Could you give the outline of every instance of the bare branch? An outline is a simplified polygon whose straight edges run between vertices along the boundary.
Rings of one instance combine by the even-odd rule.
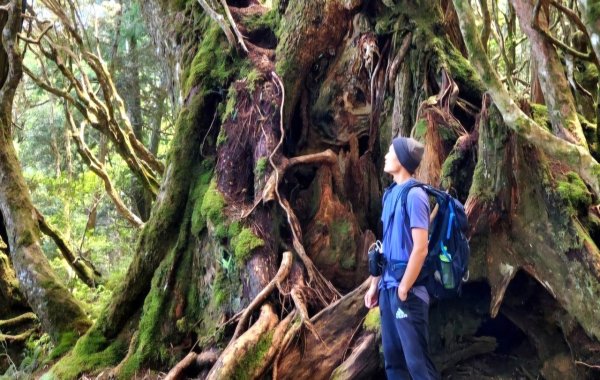
[[[238,42],[246,54],[248,53],[248,49],[245,44],[244,41],[243,37],[236,25],[228,6],[225,0],[220,0],[223,7],[225,11],[227,17],[232,27],[234,32],[238,39]]]
[[[75,126],[75,122],[67,107],[65,107],[65,113],[74,139],[76,143],[81,157],[88,165],[91,170],[103,180],[106,192],[113,201],[118,212],[133,226],[140,229],[143,225],[142,220],[130,210],[125,205],[115,190],[111,180],[104,168],[104,166],[93,154],[87,146],[84,140],[83,133],[83,128],[79,129]]]
[[[213,9],[211,7],[205,0],[198,0],[198,2],[209,16],[219,25],[225,34],[230,45],[235,46],[235,38],[229,26],[225,21],[224,17]]]

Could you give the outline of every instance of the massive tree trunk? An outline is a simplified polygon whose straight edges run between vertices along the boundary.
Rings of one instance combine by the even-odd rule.
[[[203,0],[190,2],[144,1],[143,10],[171,66],[183,68],[172,88],[181,89],[183,102],[159,195],[137,243],[135,257],[123,284],[93,327],[51,371],[64,380],[110,367],[118,378],[129,378],[145,369],[174,369],[168,378],[178,378],[186,367],[188,376],[215,378],[261,378],[267,376],[301,379],[366,378],[382,375],[378,352],[377,309],[368,314],[362,303],[367,278],[365,250],[378,234],[381,193],[388,180],[381,175],[382,156],[394,135],[411,133],[428,145],[418,178],[453,190],[467,206],[472,228],[472,277],[463,299],[436,304],[432,310],[432,344],[440,369],[451,370],[456,362],[493,351],[504,335],[490,328],[489,317],[498,316],[531,343],[538,372],[549,378],[562,369],[565,376],[586,376],[585,367],[576,367],[572,360],[597,362],[599,303],[598,217],[591,205],[600,189],[596,163],[584,145],[575,146],[538,125],[509,98],[473,37],[480,35],[465,26],[470,17],[462,2],[454,1],[458,18],[446,18],[438,1],[420,1],[418,7],[403,1],[328,1],[292,2],[222,1],[218,9]],[[458,19],[477,74],[459,50],[463,43],[456,31]],[[533,316],[521,305],[526,296],[540,313]],[[508,286],[520,270],[524,277],[516,279],[524,288],[514,291]],[[166,18],[173,26],[174,35],[161,28]],[[568,366],[555,365],[567,357]],[[455,14],[446,2],[447,15]],[[482,95],[490,88],[492,97]]]
[[[7,8],[1,11],[2,40],[0,50],[6,53],[3,63],[9,67],[0,71],[6,74],[0,78],[2,85],[0,89],[0,211],[2,215],[2,229],[6,231],[8,249],[20,288],[32,309],[41,321],[43,327],[54,340],[68,346],[69,342],[73,343],[77,337],[84,333],[91,324],[80,305],[53,272],[41,248],[40,241],[40,229],[36,212],[32,204],[28,189],[22,174],[12,140],[12,105],[15,92],[22,75],[21,59],[17,42],[17,33],[21,23],[22,2],[18,0],[1,2]],[[3,266],[7,265],[3,259]],[[10,275],[3,278],[10,279]]]

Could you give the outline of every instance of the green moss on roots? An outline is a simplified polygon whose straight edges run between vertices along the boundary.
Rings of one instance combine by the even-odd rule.
[[[231,237],[231,244],[233,248],[236,261],[240,265],[246,261],[250,254],[253,250],[264,245],[264,241],[260,238],[254,234],[250,228],[244,227],[239,234]]]
[[[570,211],[574,213],[578,211],[585,211],[592,202],[592,198],[585,184],[576,172],[568,172],[563,181],[558,181],[556,189],[559,195],[565,202]]]

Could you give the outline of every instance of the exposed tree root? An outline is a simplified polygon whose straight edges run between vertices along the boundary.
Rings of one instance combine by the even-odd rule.
[[[280,174],[279,169],[273,161],[273,158],[283,143],[285,136],[285,131],[283,125],[283,113],[285,102],[285,90],[282,81],[274,71],[272,75],[279,85],[282,95],[282,99],[280,109],[280,141],[269,157],[269,161],[273,169],[275,176],[275,181],[274,190],[279,204],[286,214],[288,223],[293,237],[293,246],[296,252],[300,257],[308,273],[309,279],[308,285],[314,288],[323,305],[327,305],[332,301],[340,297],[339,293],[331,283],[320,273],[306,253],[302,243],[302,231],[298,220],[287,199],[281,197],[277,184],[280,182]]]
[[[372,374],[376,371],[380,364],[380,356],[377,348],[379,337],[376,333],[369,333],[361,338],[353,349],[351,355],[343,361],[341,365],[337,367],[331,376],[331,378],[338,379],[351,379],[370,378]]]
[[[238,338],[246,327],[247,324],[250,317],[256,308],[263,303],[276,287],[282,283],[288,275],[291,269],[293,257],[291,252],[287,251],[283,253],[283,258],[279,269],[276,275],[269,283],[254,299],[244,310],[241,316],[233,336],[232,338],[232,342]]]
[[[6,330],[7,328],[11,328],[22,324],[28,322],[37,320],[37,316],[33,313],[32,312],[28,312],[19,316],[5,320],[0,320],[0,330]]]
[[[269,335],[278,323],[278,319],[270,304],[264,304],[261,308],[261,312],[259,318],[255,324],[251,326],[248,330],[225,349],[207,376],[207,380],[212,380],[234,378],[237,370],[239,369],[250,378],[255,378],[255,372],[261,373],[266,363],[264,361],[264,352],[260,352],[265,343],[270,344],[272,339]],[[252,363],[252,368],[240,368],[244,360],[248,356],[252,360],[256,359],[260,363]]]
[[[0,343],[7,342],[11,343],[24,342],[37,330],[37,326],[24,332],[16,335],[0,334]]]
[[[319,338],[310,334],[305,336],[303,347],[295,346],[291,347],[282,354],[274,367],[274,378],[277,369],[277,379],[309,379],[314,380],[329,379],[332,372],[342,362],[346,349],[354,335],[354,331],[362,322],[367,310],[364,306],[364,294],[370,284],[369,280],[364,283],[311,318],[312,323],[319,334]],[[299,329],[299,326],[290,330],[294,334],[286,337],[290,342]]]

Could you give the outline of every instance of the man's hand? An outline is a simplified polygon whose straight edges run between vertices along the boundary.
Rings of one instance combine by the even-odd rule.
[[[407,288],[406,290],[401,284],[397,289],[398,296],[399,298],[402,302],[406,301],[408,292]]]
[[[365,305],[366,307],[370,309],[378,305],[378,288],[373,286],[370,286],[364,297]]]

